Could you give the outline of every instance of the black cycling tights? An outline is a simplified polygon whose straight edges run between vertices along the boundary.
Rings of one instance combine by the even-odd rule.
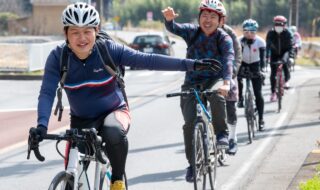
[[[104,126],[104,122],[106,115],[93,119],[83,119],[75,116],[71,116],[71,128],[79,128],[77,129],[86,128],[96,128],[99,132],[98,134],[102,137],[102,141],[106,143],[106,152],[110,161],[112,168],[112,182],[119,180],[123,180],[123,177],[125,169],[125,165],[128,152],[128,141],[126,136],[127,132],[120,126],[115,123],[114,126]],[[84,152],[84,146],[79,146],[80,152]]]

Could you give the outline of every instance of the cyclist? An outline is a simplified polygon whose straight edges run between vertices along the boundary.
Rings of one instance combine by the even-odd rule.
[[[204,0],[200,3],[199,12],[199,25],[187,23],[181,24],[174,21],[178,14],[176,14],[173,8],[169,7],[165,8],[162,12],[165,18],[165,27],[171,32],[183,38],[188,45],[186,58],[192,58],[196,59],[205,58],[215,58],[222,61],[223,67],[223,71],[218,75],[214,73],[205,71],[190,71],[186,72],[185,79],[182,87],[182,91],[200,86],[206,89],[209,89],[216,85],[223,79],[223,83],[219,88],[220,93],[208,97],[208,101],[210,102],[213,119],[213,125],[215,128],[215,134],[217,134],[217,148],[228,148],[228,130],[226,122],[226,106],[225,97],[230,89],[230,81],[232,77],[232,69],[234,57],[234,52],[231,37],[219,27],[220,22],[223,15],[223,5],[220,1],[214,0]],[[182,97],[180,104],[184,120],[183,131],[186,157],[189,164],[186,175],[186,181],[193,182],[192,155],[193,124],[196,118],[196,101],[194,97]]]
[[[258,23],[252,19],[248,19],[243,22],[242,26],[243,30],[243,35],[239,39],[241,43],[242,49],[242,62],[239,71],[238,75],[239,93],[239,102],[238,106],[243,108],[243,80],[241,80],[245,77],[243,74],[244,70],[248,68],[253,75],[261,76],[251,80],[254,93],[255,97],[256,105],[258,111],[259,119],[259,130],[263,130],[264,126],[264,121],[263,117],[264,109],[264,99],[262,94],[263,76],[261,72],[264,71],[265,63],[265,56],[266,44],[265,40],[260,37],[256,33],[258,29]]]
[[[301,50],[302,44],[301,36],[297,30],[297,27],[293,25],[289,27],[291,33],[292,33],[294,40],[294,47],[295,59],[298,55],[299,50]]]
[[[62,20],[66,42],[68,47],[69,63],[68,75],[65,81],[64,87],[69,101],[71,113],[71,128],[90,128],[95,127],[98,131],[106,145],[106,151],[112,167],[112,179],[111,190],[125,190],[125,185],[123,181],[123,177],[128,149],[127,133],[130,125],[130,113],[122,92],[116,78],[108,72],[99,54],[95,41],[99,30],[100,19],[97,10],[92,6],[85,3],[75,3],[70,5],[65,8],[62,14]],[[196,69],[211,69],[214,65],[188,59],[180,59],[159,55],[142,53],[110,40],[104,40],[105,47],[109,52],[111,57],[116,65],[133,66],[153,70],[173,70],[190,71]],[[38,100],[38,117],[36,129],[41,141],[46,134],[49,120],[57,86],[61,77],[59,58],[61,57],[63,46],[57,46],[49,55],[47,59],[40,94]]]
[[[234,51],[235,55],[235,59],[233,62],[233,73],[231,83],[231,88],[226,99],[227,124],[228,125],[229,133],[229,148],[226,152],[231,155],[235,155],[237,151],[237,138],[236,134],[237,116],[236,102],[238,101],[238,91],[237,72],[241,63],[242,57],[241,45],[234,30],[229,26],[225,24],[227,17],[227,13],[225,9],[221,9],[223,10],[223,17],[221,18],[220,27],[232,38]]]
[[[286,27],[287,19],[281,15],[277,15],[273,19],[274,26],[272,30],[268,31],[266,39],[266,57],[269,63],[270,61],[271,73],[270,77],[271,89],[271,93],[270,101],[273,102],[277,100],[277,97],[275,91],[277,65],[271,63],[281,60],[285,57],[285,54],[289,54],[288,55],[287,63],[283,65],[285,83],[284,87],[289,89],[290,74],[288,64],[293,64],[294,60],[294,42],[293,37]]]

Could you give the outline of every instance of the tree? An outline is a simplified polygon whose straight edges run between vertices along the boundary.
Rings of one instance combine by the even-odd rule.
[[[222,0],[226,8],[228,16],[228,24],[233,25],[241,25],[242,22],[250,17],[257,20],[262,30],[272,28],[272,18],[277,15],[282,15],[289,19],[290,13],[289,13],[291,1],[296,1],[300,9],[298,17],[299,29],[301,31],[305,34],[311,35],[312,27],[312,21],[320,15],[320,5],[319,0],[265,0]],[[125,25],[129,22],[136,26],[138,25],[141,20],[146,20],[146,11],[152,11],[154,20],[159,21],[163,21],[161,10],[167,6],[173,7],[180,15],[176,20],[179,22],[193,22],[198,19],[199,12],[198,8],[200,0],[120,0],[116,1],[113,1],[113,7],[114,13],[117,13],[120,18],[121,25]]]

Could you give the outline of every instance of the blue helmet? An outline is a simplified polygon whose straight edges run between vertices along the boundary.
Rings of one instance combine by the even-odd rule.
[[[257,30],[259,26],[257,22],[255,20],[251,19],[248,19],[244,21],[242,25],[243,29],[244,30],[253,31],[257,31]]]

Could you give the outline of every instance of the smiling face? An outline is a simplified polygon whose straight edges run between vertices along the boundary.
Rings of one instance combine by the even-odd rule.
[[[90,54],[95,42],[97,31],[98,33],[98,28],[90,27],[83,27],[71,26],[66,30],[65,34],[67,39],[69,43],[69,46],[79,59],[86,59]]]
[[[208,36],[214,32],[219,26],[219,20],[220,22],[219,15],[216,13],[211,11],[205,10],[203,10],[200,15],[199,19],[199,23],[201,28],[204,33]]]

